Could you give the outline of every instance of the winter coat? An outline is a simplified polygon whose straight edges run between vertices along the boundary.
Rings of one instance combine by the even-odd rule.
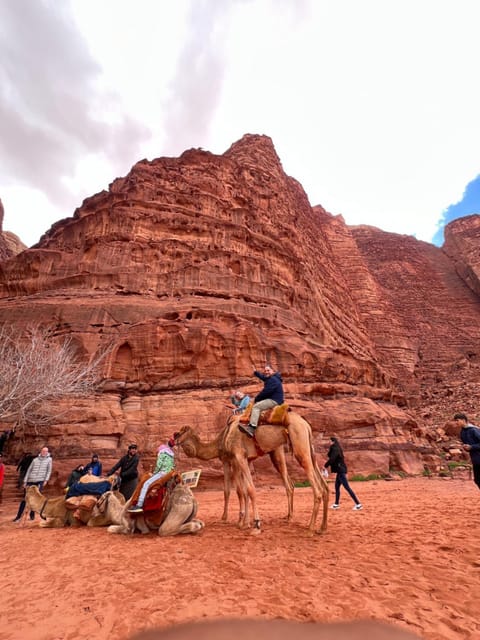
[[[465,444],[470,445],[471,448],[469,452],[471,458],[472,464],[476,465],[480,464],[480,429],[473,425],[469,424],[462,428],[460,435],[461,440]]]
[[[164,475],[174,470],[175,466],[174,453],[172,449],[166,445],[160,447],[158,454],[154,471],[154,475],[160,473]]]
[[[255,403],[262,401],[260,400],[270,399],[274,401],[278,404],[283,404],[284,400],[284,396],[281,373],[277,372],[270,376],[267,376],[258,371],[254,371],[254,376],[255,376],[264,382],[264,388],[259,392],[255,398]]]
[[[42,456],[40,454],[34,458],[29,467],[24,477],[24,483],[46,482],[50,479],[52,468],[52,459],[50,455]]]
[[[99,476],[103,475],[102,474],[102,464],[99,460],[95,462],[92,461],[86,465],[85,468],[84,473],[86,474],[91,468],[92,474],[92,475]]]
[[[342,472],[340,473],[347,473],[347,467],[345,462],[342,448],[338,440],[334,440],[331,445],[328,452],[328,458],[324,465],[326,468],[330,467],[331,471],[334,473]]]
[[[126,454],[115,464],[107,474],[109,476],[113,474],[116,470],[120,469],[120,477],[122,482],[126,482],[134,479],[138,477],[138,472],[137,468],[140,460],[138,454],[131,456],[128,454]]]

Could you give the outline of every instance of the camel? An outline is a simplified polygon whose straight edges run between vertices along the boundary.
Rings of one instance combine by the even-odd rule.
[[[125,497],[118,491],[107,491],[99,497],[86,524],[91,527],[114,525],[120,524],[125,503]]]
[[[41,527],[62,527],[66,525],[79,526],[82,524],[73,516],[73,512],[66,507],[64,496],[48,498],[42,494],[37,485],[27,487],[25,496],[26,504],[26,511],[31,510],[37,512],[43,520],[39,523]]]
[[[209,460],[219,458],[223,464],[224,476],[224,510],[221,518],[222,522],[228,522],[228,515],[232,476],[232,456],[230,450],[233,445],[232,438],[236,444],[243,442],[242,433],[235,427],[231,434],[232,424],[230,419],[226,426],[213,441],[203,442],[191,427],[186,426],[174,435],[176,444],[181,446],[187,457]],[[291,521],[293,514],[293,498],[294,490],[293,483],[288,474],[284,448],[286,437],[275,449],[268,452],[274,467],[281,476],[286,491],[288,507],[287,521]],[[248,513],[245,494],[236,483],[236,489],[240,507],[239,513],[238,526],[245,529],[248,525],[246,519]],[[254,446],[249,446],[247,453],[248,463],[268,453]]]
[[[245,516],[240,526],[249,526],[248,506],[251,499],[254,521],[254,533],[261,532],[260,519],[257,506],[255,489],[249,466],[249,461],[259,456],[259,452],[272,453],[282,447],[285,441],[285,427],[266,424],[260,424],[256,431],[254,441],[238,430],[240,416],[234,416],[214,441],[207,443],[200,443],[198,437],[193,437],[191,427],[185,427],[175,437],[177,443],[181,445],[187,456],[197,456],[200,449],[201,455],[210,455],[210,459],[218,456],[224,464],[224,470],[229,466],[227,473],[232,472],[238,493],[242,495],[242,502],[245,506]],[[303,417],[293,411],[289,413],[288,435],[295,458],[305,471],[313,493],[313,508],[308,530],[309,535],[313,535],[321,502],[323,501],[323,516],[319,533],[325,532],[327,528],[329,491],[328,486],[317,465],[313,449],[311,427]],[[227,499],[227,488],[225,488],[225,499]],[[229,482],[229,476],[225,483]]]
[[[43,519],[40,523],[40,526],[50,528],[62,527],[66,525],[75,526],[82,526],[82,524],[87,524],[87,526],[104,526],[119,522],[114,510],[110,509],[107,514],[103,514],[101,510],[97,510],[96,504],[91,512],[84,509],[73,510],[68,508],[64,496],[48,498],[42,494],[36,485],[32,485],[26,489],[26,510],[32,510],[40,514]],[[112,494],[120,503],[125,501],[123,497],[118,491],[111,491],[107,494]],[[103,499],[106,494],[104,494],[98,499],[97,504]],[[78,517],[73,514],[77,513]]]
[[[168,501],[162,516],[160,523],[146,514],[131,514],[127,511],[133,498],[128,500],[121,510],[120,524],[108,526],[109,533],[131,534],[138,530],[144,535],[153,530],[158,530],[158,535],[163,537],[189,533],[196,533],[205,527],[203,521],[195,518],[197,511],[197,502],[191,490],[185,485],[177,484],[168,497]],[[109,499],[112,504],[113,497]]]

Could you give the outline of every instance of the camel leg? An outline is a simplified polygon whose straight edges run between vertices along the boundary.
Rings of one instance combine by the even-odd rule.
[[[324,478],[318,470],[318,475],[320,483],[322,496],[323,506],[323,515],[322,522],[320,530],[320,533],[326,532],[327,528],[328,511],[329,495],[329,490],[328,483]]]
[[[247,528],[249,525],[249,501],[247,483],[243,472],[238,463],[235,459],[231,464],[232,473],[239,502],[239,517],[237,526],[241,529]]]
[[[191,522],[195,517],[197,510],[197,502],[190,490],[182,487],[177,487],[172,493],[168,507],[168,512],[164,520],[158,530],[158,535],[163,537],[176,535],[180,533],[193,533],[199,531],[198,523],[191,525]]]
[[[246,489],[240,486],[241,480],[238,476],[236,486],[236,491],[239,504],[239,513],[237,526],[242,529],[245,525],[245,521],[248,516],[248,509]]]
[[[231,487],[231,472],[230,463],[227,461],[223,461],[224,479],[224,510],[221,519],[222,522],[228,522],[228,514],[229,502]]]
[[[298,453],[294,451],[295,458],[304,470],[313,492],[313,508],[311,517],[308,528],[309,534],[313,535],[315,531],[315,525],[319,510],[321,499],[322,501],[322,493],[320,489],[319,482],[312,460],[301,453]]]
[[[272,462],[282,479],[287,495],[288,510],[287,521],[291,521],[293,514],[293,501],[294,493],[293,484],[288,474],[288,473],[284,450],[282,446],[269,453]]]
[[[257,534],[261,532],[260,518],[257,505],[256,496],[256,492],[249,465],[247,458],[244,455],[235,459],[238,466],[241,485],[244,489],[244,494],[246,490],[245,513],[245,521],[247,528],[249,525],[249,501],[251,502],[253,514],[253,525],[252,534]]]

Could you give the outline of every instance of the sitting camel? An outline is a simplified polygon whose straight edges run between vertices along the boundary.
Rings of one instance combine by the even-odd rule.
[[[48,498],[42,494],[37,485],[27,487],[25,496],[26,504],[26,510],[32,510],[39,514],[42,519],[40,523],[40,527],[62,527],[66,525],[79,526],[82,524],[73,516],[73,512],[67,508],[64,496]]]
[[[172,484],[168,485],[161,506],[153,511],[147,511],[147,502],[145,502],[144,513],[134,514],[128,511],[134,496],[121,508],[120,524],[109,526],[108,531],[112,533],[130,534],[137,530],[144,534],[148,533],[153,530],[158,530],[158,535],[163,537],[189,533],[196,533],[205,527],[203,522],[195,517],[197,512],[198,504],[189,487],[180,482],[172,488]],[[147,499],[150,494],[150,489]]]
[[[183,427],[180,431],[174,434],[175,443],[181,446],[186,455],[191,458],[197,458],[203,460],[209,460],[218,458],[223,462],[224,476],[224,510],[221,518],[222,522],[227,522],[232,478],[232,460],[231,449],[234,445],[232,441],[244,442],[241,432],[237,428],[232,426],[231,418],[225,427],[211,442],[203,442],[192,428],[188,426]],[[293,483],[288,474],[284,446],[286,440],[285,436],[280,445],[274,449],[267,452],[262,450],[258,447],[252,446],[248,447],[247,456],[249,463],[268,453],[275,468],[281,477],[286,491],[288,507],[287,520],[290,521],[293,515],[293,500],[294,490]],[[241,491],[237,482],[236,489],[240,507],[238,525],[241,529],[248,525],[245,520],[247,511],[245,501],[245,492]]]
[[[91,512],[91,514],[86,524],[91,527],[115,525],[120,524],[125,503],[125,497],[118,491],[108,491],[101,495],[96,502]]]
[[[254,532],[260,532],[260,520],[256,500],[256,493],[248,462],[259,456],[259,452],[273,453],[285,444],[285,429],[287,430],[293,453],[297,461],[305,471],[313,493],[313,508],[308,530],[310,535],[314,534],[320,504],[323,500],[323,516],[319,534],[327,530],[329,488],[326,481],[320,472],[315,457],[312,441],[312,431],[308,422],[296,412],[288,412],[288,427],[260,423],[253,440],[241,432],[238,427],[241,416],[233,416],[226,427],[213,442],[202,444],[210,449],[210,453],[216,450],[226,469],[228,464],[233,476],[237,490],[242,496],[242,501],[245,506],[245,515],[242,525],[249,525],[248,507],[251,500],[254,517]],[[193,456],[194,448],[191,443],[199,443],[198,437],[192,437],[192,429],[185,427],[175,437],[177,443],[181,444],[187,456]]]
[[[48,498],[42,494],[36,485],[32,485],[26,489],[26,508],[38,512],[42,519],[39,526],[52,528],[57,527],[62,527],[67,525],[74,526],[81,526],[86,523],[89,526],[105,526],[118,523],[119,521],[118,517],[115,513],[114,509],[109,509],[106,514],[102,514],[101,511],[95,512],[96,506],[94,506],[92,510],[69,508],[64,496]],[[125,501],[122,495],[117,491],[110,492],[120,504]],[[102,500],[106,494],[102,495],[97,502]]]

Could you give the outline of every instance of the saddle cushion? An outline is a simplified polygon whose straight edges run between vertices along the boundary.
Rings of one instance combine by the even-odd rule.
[[[261,413],[258,425],[265,424],[288,426],[289,422],[288,414],[290,410],[288,404],[284,403],[262,412]],[[240,417],[239,422],[242,424],[248,424],[250,419],[251,412],[253,405],[253,401]]]

